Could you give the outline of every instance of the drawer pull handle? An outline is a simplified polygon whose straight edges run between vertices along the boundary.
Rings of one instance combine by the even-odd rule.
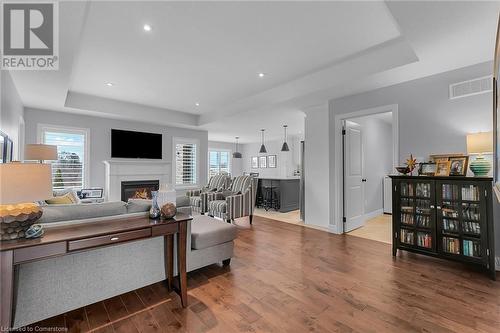
[[[119,240],[119,237],[113,237],[109,240],[114,241]]]

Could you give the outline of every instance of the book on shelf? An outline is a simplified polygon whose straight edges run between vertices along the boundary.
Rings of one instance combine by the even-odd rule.
[[[462,200],[475,201],[481,200],[480,199],[478,186],[473,185],[469,185],[469,186],[464,185],[463,187],[462,185],[461,195],[462,193]]]

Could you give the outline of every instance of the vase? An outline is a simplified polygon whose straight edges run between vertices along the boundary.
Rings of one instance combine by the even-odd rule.
[[[152,199],[152,204],[150,209],[149,214],[150,219],[159,219],[161,215],[161,211],[158,205],[158,191],[151,191]]]
[[[469,166],[470,170],[474,173],[474,176],[478,177],[482,177],[487,176],[489,172],[491,169],[491,165],[490,161],[486,160],[482,155],[479,155],[475,160],[471,162]]]

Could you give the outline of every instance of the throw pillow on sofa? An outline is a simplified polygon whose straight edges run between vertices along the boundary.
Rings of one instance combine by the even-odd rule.
[[[53,198],[45,200],[47,204],[74,204],[78,203],[75,199],[73,195],[71,193],[67,193],[67,194],[61,196],[57,196]]]

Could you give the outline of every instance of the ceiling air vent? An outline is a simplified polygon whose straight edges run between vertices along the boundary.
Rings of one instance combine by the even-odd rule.
[[[465,81],[456,83],[449,85],[449,98],[454,99],[486,93],[492,91],[492,76],[487,76],[483,77]]]

